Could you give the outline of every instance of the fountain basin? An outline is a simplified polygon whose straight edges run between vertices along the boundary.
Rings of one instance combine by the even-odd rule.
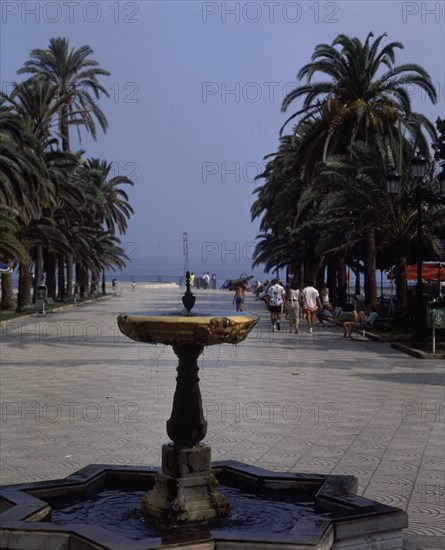
[[[34,550],[41,547],[47,550],[108,550],[143,550],[159,548],[166,550],[172,548],[217,550],[240,549],[337,550],[355,549],[366,550],[396,550],[402,548],[402,529],[407,526],[407,514],[401,510],[355,495],[357,484],[354,477],[272,472],[232,461],[213,463],[212,471],[219,483],[251,490],[270,491],[288,500],[294,495],[299,500],[302,494],[312,496],[315,513],[303,517],[283,533],[265,532],[236,532],[228,522],[224,527],[211,528],[206,522],[188,523],[185,529],[175,530],[174,526],[164,534],[136,539],[117,534],[103,527],[82,523],[60,524],[50,523],[51,509],[46,500],[69,495],[87,498],[108,487],[120,487],[129,490],[146,490],[152,486],[158,469],[145,467],[90,465],[62,480],[15,485],[3,487],[0,499],[0,537],[2,550]]]
[[[189,344],[193,344],[206,346],[225,343],[236,344],[244,340],[259,319],[256,315],[222,313],[209,315],[204,313],[192,313],[188,315],[181,312],[162,314],[158,312],[134,315],[128,314],[120,314],[117,321],[120,330],[123,334],[136,341],[154,344],[164,344],[174,346]]]

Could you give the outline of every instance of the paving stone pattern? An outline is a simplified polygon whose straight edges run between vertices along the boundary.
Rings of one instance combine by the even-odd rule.
[[[245,309],[262,317],[248,339],[237,346],[223,345],[206,348],[199,361],[202,397],[209,430],[205,442],[212,446],[212,460],[233,459],[273,470],[331,474],[354,474],[359,480],[359,494],[408,511],[410,520],[405,543],[407,549],[445,548],[445,453],[444,360],[418,360],[377,342],[356,335],[354,341],[344,341],[339,327],[315,327],[312,336],[303,321],[298,335],[288,333],[288,322],[282,321],[282,331],[272,332],[265,305],[248,293]],[[116,322],[117,314],[160,310],[180,310],[182,290],[178,286],[139,286],[134,293],[126,286],[119,296],[41,316],[26,317],[1,326],[0,353],[1,412],[0,433],[0,483],[4,484],[61,478],[90,463],[160,465],[161,444],[167,440],[165,424],[170,415],[175,382],[176,357],[169,347],[135,343],[119,333]],[[231,291],[196,290],[196,311],[234,311]]]

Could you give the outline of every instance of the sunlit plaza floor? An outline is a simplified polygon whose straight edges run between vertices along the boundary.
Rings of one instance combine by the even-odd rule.
[[[212,460],[233,459],[273,470],[333,474],[354,474],[359,480],[359,494],[406,510],[410,516],[405,545],[407,549],[425,550],[445,547],[445,452],[444,361],[414,359],[384,344],[357,337],[352,341],[344,341],[339,327],[316,327],[310,336],[303,321],[298,335],[288,333],[285,320],[280,331],[272,332],[265,305],[248,293],[245,309],[262,317],[246,341],[235,346],[223,345],[206,348],[199,361],[202,397],[209,430],[205,442],[212,447]],[[169,418],[175,382],[176,357],[170,347],[139,344],[124,337],[117,329],[116,318],[119,313],[180,309],[183,289],[173,285],[138,286],[133,293],[128,285],[116,297],[39,316],[27,317],[1,326],[0,385],[1,412],[0,433],[1,484],[63,478],[89,463],[160,465],[161,444],[167,440],[165,422]],[[234,311],[232,292],[216,290],[196,290],[198,310]]]

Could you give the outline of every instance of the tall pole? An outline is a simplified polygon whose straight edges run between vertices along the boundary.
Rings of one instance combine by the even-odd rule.
[[[186,276],[188,271],[189,271],[188,248],[188,233],[184,231],[183,236],[183,246],[184,266],[184,272],[183,270],[184,281],[186,280]]]
[[[422,250],[422,190],[419,184],[416,189],[417,207],[417,274],[416,297],[416,325],[419,332],[422,328],[423,320],[423,305],[422,270],[422,263],[423,259]]]
[[[417,213],[417,252],[416,256],[417,260],[417,280],[415,313],[416,337],[422,339],[422,335],[425,328],[425,315],[423,311],[423,299],[422,276],[422,262],[423,258],[422,249],[422,207],[423,191],[422,187],[425,179],[427,159],[419,153],[412,159],[411,166],[411,173],[417,183],[416,189]]]

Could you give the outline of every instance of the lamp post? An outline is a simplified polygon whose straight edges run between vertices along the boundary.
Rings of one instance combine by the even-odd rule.
[[[183,250],[184,264],[183,281],[185,284],[187,273],[189,271],[189,267],[188,246],[188,234],[187,232],[183,232]]]
[[[59,253],[58,258],[58,300],[63,301],[65,300],[65,259],[63,254]],[[65,216],[62,213],[57,217],[56,221],[60,229],[60,231],[65,232],[67,224]]]
[[[423,300],[422,265],[423,260],[422,247],[422,205],[423,191],[422,184],[425,176],[427,163],[426,158],[418,153],[411,162],[411,173],[417,183],[415,193],[416,191],[417,213],[417,249],[416,253],[417,265],[416,303],[415,317],[417,330],[421,332],[424,327]]]
[[[425,176],[427,160],[424,156],[417,154],[413,159],[411,163],[411,173],[417,184],[415,190],[415,194],[417,209],[417,235],[416,240],[417,244],[416,249],[417,273],[415,308],[415,319],[416,329],[419,334],[422,332],[424,321],[423,307],[422,276],[422,263],[423,259],[422,248],[422,209],[423,189],[422,184]],[[399,186],[401,178],[393,168],[387,175],[386,180],[388,193],[393,195],[399,193]]]
[[[439,191],[443,198],[445,199],[445,163],[442,167],[442,171],[438,174],[437,178],[439,185]],[[438,283],[439,299],[443,298],[442,292],[441,289],[441,268],[442,258],[439,258],[439,262]]]

